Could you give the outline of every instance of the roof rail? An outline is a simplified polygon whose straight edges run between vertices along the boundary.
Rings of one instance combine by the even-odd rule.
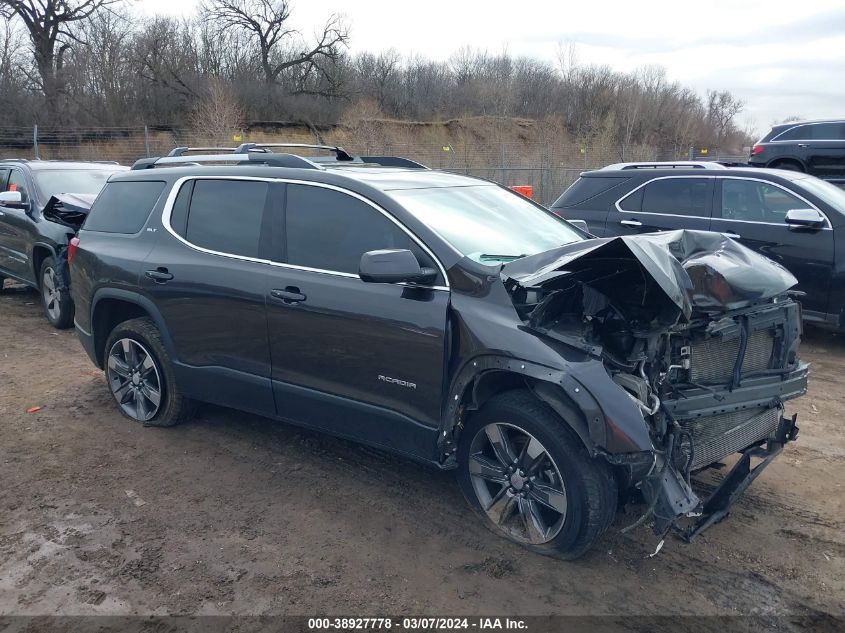
[[[256,152],[183,156],[175,156],[144,158],[136,161],[131,170],[149,169],[159,167],[167,167],[204,164],[202,163],[227,163],[240,165],[253,164],[263,164],[268,166],[311,169],[321,169],[316,164],[305,158],[291,154],[266,152],[260,151]]]
[[[246,153],[265,150],[269,148],[289,148],[316,149],[330,151],[334,152],[338,161],[353,161],[354,157],[339,146],[293,143],[242,143],[235,151],[235,153]]]
[[[624,170],[647,169],[726,169],[726,167],[716,162],[704,161],[672,161],[658,162],[643,162],[617,163],[603,167],[601,170]]]
[[[20,158],[1,158],[0,162],[30,162],[30,159]]]
[[[187,153],[200,152],[213,152],[217,153],[228,152],[234,152],[238,148],[230,147],[176,147],[168,153],[167,157],[175,157],[182,156]]]

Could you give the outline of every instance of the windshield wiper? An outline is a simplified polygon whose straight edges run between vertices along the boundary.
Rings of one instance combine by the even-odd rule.
[[[516,255],[507,255],[485,254],[481,254],[478,258],[481,260],[511,261],[522,258],[527,256],[526,254]]]

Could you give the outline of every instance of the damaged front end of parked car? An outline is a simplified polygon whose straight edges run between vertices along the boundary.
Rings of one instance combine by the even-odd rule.
[[[635,526],[652,519],[658,535],[676,529],[689,539],[726,516],[732,503],[796,433],[795,418],[783,417],[783,402],[806,393],[807,365],[796,356],[801,334],[801,308],[789,293],[797,280],[783,267],[716,232],[675,231],[647,235],[587,240],[504,264],[500,276],[527,331],[581,351],[589,361],[573,364],[569,376],[578,386],[570,394],[587,417],[590,449],[627,474],[627,484],[641,490],[648,509]],[[690,474],[739,451],[743,455],[709,498],[700,500],[690,486]],[[752,469],[752,458],[760,460]]]

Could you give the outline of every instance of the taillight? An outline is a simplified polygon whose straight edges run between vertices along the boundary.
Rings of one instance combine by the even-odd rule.
[[[75,254],[80,241],[79,237],[73,237],[70,241],[68,247],[67,256],[67,260],[69,265],[71,264]]]
[[[757,145],[753,146],[750,153],[752,156],[757,155],[763,153],[764,149],[765,148],[761,145]]]

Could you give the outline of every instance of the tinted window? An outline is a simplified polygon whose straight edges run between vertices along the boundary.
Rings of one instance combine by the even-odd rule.
[[[166,183],[159,181],[129,181],[108,183],[96,200],[84,224],[86,230],[114,233],[134,234],[141,230],[164,189]]]
[[[30,194],[28,186],[24,175],[20,170],[12,169],[6,189],[8,191],[17,191],[21,193],[22,201],[25,202],[29,200]]]
[[[652,213],[695,216],[707,216],[707,200],[708,180],[701,178],[671,178],[651,182],[644,187],[641,211],[647,213]]]
[[[303,185],[288,185],[286,211],[287,263],[319,269],[357,274],[362,254],[371,250],[386,249],[409,249],[413,251],[422,265],[433,267],[433,263],[403,230],[371,206],[349,195],[326,188]]]
[[[636,212],[641,211],[644,189],[645,188],[639,188],[621,201],[619,205],[622,210]]]
[[[219,252],[250,257],[258,257],[264,211],[269,185],[264,182],[225,180],[196,180],[189,208],[185,238],[192,244]]]
[[[569,187],[557,201],[552,206],[556,208],[565,207],[569,207],[581,204],[594,197],[606,192],[615,187],[629,180],[628,178],[608,177],[582,177]]]
[[[808,207],[807,203],[780,188],[770,184],[756,181],[725,179],[722,183],[721,213],[723,218],[728,219],[747,221],[770,222],[776,223],[783,222],[787,211],[791,209],[799,209]]]
[[[790,129],[777,136],[774,140],[778,141],[801,140],[806,140],[810,138],[807,126],[801,125]]]
[[[815,140],[836,140],[845,138],[842,133],[842,124],[838,123],[826,123],[807,126],[807,127],[811,134],[810,139]]]

